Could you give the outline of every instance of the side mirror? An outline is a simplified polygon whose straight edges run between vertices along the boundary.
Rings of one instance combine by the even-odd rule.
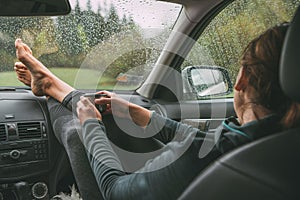
[[[223,96],[232,93],[233,89],[232,83],[227,70],[224,68],[216,66],[187,66],[182,72],[183,83],[185,99],[199,99],[203,98],[219,96]]]
[[[70,13],[71,9],[70,4],[68,0],[0,0],[0,16],[48,16],[65,15],[69,13]]]

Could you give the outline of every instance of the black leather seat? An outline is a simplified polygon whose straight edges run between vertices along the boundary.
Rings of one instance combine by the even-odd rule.
[[[272,135],[261,139],[237,149],[219,159],[199,175],[195,180],[179,198],[183,200],[202,199],[206,200],[239,199],[245,200],[268,199],[275,200],[300,199],[300,128],[296,128]],[[286,37],[281,60],[280,78],[282,87],[286,94],[294,100],[300,103],[300,7],[299,7],[290,26]]]

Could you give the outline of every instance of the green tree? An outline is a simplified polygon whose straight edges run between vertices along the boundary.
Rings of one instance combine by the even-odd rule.
[[[76,0],[75,10],[74,8],[75,15],[76,13],[78,16],[81,12],[80,5],[79,4],[79,0]]]
[[[0,22],[1,26],[0,31],[5,39],[0,41],[1,51],[1,55],[5,55],[5,58],[1,58],[2,64],[2,70],[11,70],[14,62],[16,58],[15,53],[14,42],[16,38],[20,38],[28,44],[32,49],[35,56],[39,57],[43,54],[47,54],[52,53],[57,51],[57,49],[54,32],[55,28],[54,22],[51,18],[47,17],[24,17],[20,18],[12,17],[1,17]]]
[[[117,33],[121,31],[121,25],[119,17],[115,8],[112,4],[111,4],[108,14],[106,24],[106,31],[108,34],[109,35],[114,34],[112,33]]]
[[[81,15],[81,23],[86,34],[89,47],[92,47],[96,45],[100,42],[103,41],[104,35],[105,20],[103,16],[101,16],[101,9],[99,6],[97,13],[93,12],[88,0],[87,6],[88,8],[88,10],[82,12]]]
[[[91,1],[89,0],[87,2],[87,9],[88,11],[92,11],[92,8]]]
[[[234,2],[225,9],[219,13],[217,17],[213,19],[207,28],[206,28],[197,42],[209,55],[212,59],[213,63],[208,63],[211,65],[217,65],[225,67],[230,71],[234,78],[240,66],[239,60],[243,50],[250,41],[252,39],[268,28],[275,25],[279,22],[287,21],[292,17],[296,4],[291,3],[291,0],[257,0],[251,1],[239,0]],[[197,60],[196,64],[203,63],[207,63],[195,58],[193,58],[185,62],[184,66],[190,65],[192,60]]]
[[[80,37],[79,34],[79,29],[80,31],[78,20],[78,16],[77,14],[76,16],[74,12],[68,16],[62,17],[58,17],[57,24],[56,34],[58,43],[60,44],[60,51],[64,54],[72,56],[80,54],[83,50],[82,42]]]

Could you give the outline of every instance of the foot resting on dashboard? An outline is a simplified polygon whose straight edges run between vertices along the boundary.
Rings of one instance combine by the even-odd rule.
[[[14,69],[17,75],[18,80],[24,84],[30,87],[31,87],[31,74],[29,70],[27,68],[22,62],[16,62],[14,66]]]
[[[24,43],[23,43],[21,39],[17,39],[15,42],[16,52],[17,58],[28,68],[31,73],[31,77],[32,77],[31,81],[31,85],[32,91],[36,96],[43,96],[46,94],[45,92],[52,84],[51,76],[49,76],[51,73],[48,69],[33,56],[32,53],[31,49]]]
[[[17,39],[15,42],[16,52],[17,57],[27,68],[31,74],[31,88],[33,93],[37,96],[50,96],[54,98],[60,102],[62,102],[65,96],[75,89],[71,87],[71,86],[67,84],[54,75],[51,71],[32,55],[31,49],[24,43],[23,43],[21,39]],[[20,81],[24,83],[26,82]]]

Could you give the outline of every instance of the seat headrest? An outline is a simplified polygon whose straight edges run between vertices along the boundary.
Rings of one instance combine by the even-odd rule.
[[[299,6],[291,22],[286,34],[281,56],[279,75],[280,81],[281,86],[285,94],[295,101],[300,103],[300,6]]]

